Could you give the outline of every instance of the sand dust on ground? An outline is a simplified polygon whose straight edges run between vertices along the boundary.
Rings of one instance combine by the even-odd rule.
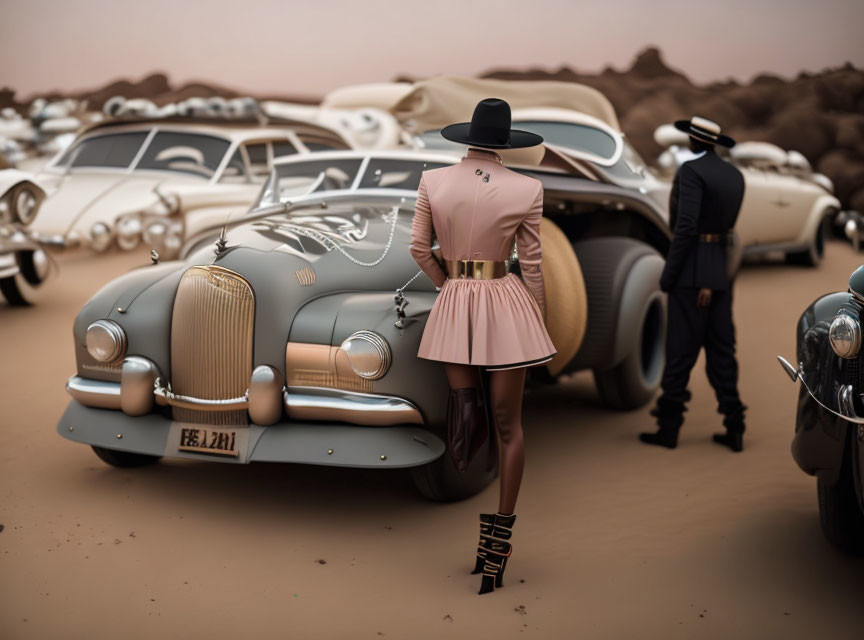
[[[71,328],[76,313],[102,284],[147,259],[144,251],[100,257],[74,254],[59,257],[62,274],[47,286],[37,307],[19,309],[0,305],[0,525],[0,638],[209,638],[238,637],[322,639],[523,638],[864,638],[864,560],[843,557],[826,545],[818,526],[815,480],[799,471],[790,455],[797,391],[776,363],[775,354],[794,355],[794,327],[799,313],[820,293],[846,288],[848,276],[864,259],[842,243],[830,243],[825,263],[817,269],[765,264],[745,267],[735,291],[743,401],[750,407],[744,453],[735,455],[709,441],[721,424],[701,359],[690,382],[694,397],[677,451],[650,448],[637,442],[637,432],[652,427],[647,409],[615,414],[600,407],[589,374],[579,374],[558,385],[533,389],[526,400],[527,465],[504,589],[479,597],[479,578],[468,574],[477,537],[477,513],[496,507],[497,486],[459,504],[433,504],[415,494],[405,471],[367,471],[271,464],[240,466],[172,460],[144,469],[120,470],[105,466],[87,447],[59,438],[54,428],[68,401],[63,382],[74,372]]]

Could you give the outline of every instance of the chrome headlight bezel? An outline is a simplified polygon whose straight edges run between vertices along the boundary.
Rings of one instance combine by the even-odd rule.
[[[116,225],[116,237],[118,246],[125,251],[133,250],[141,242],[142,224],[140,216],[134,215],[124,216],[118,219]]]
[[[34,219],[38,209],[39,201],[38,194],[28,187],[22,187],[14,196],[13,209],[18,222],[26,226]]]
[[[92,225],[90,232],[90,243],[92,249],[100,253],[106,251],[110,246],[113,239],[113,234],[109,225],[103,222],[97,222]]]
[[[392,361],[392,351],[386,339],[378,333],[367,330],[362,330],[353,333],[341,343],[340,348],[347,356],[349,364],[355,373],[362,378],[370,380],[376,380],[382,378],[390,368]]]
[[[846,359],[856,357],[860,351],[861,345],[861,329],[859,321],[855,318],[847,313],[839,313],[832,322],[829,329],[828,336],[831,346],[837,356]]]
[[[85,344],[88,354],[96,361],[104,364],[116,362],[125,356],[127,345],[127,339],[124,330],[116,323],[110,320],[101,319],[89,324],[85,334]]]

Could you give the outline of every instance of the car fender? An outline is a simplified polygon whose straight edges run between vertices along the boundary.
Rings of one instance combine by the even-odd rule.
[[[817,228],[822,223],[825,216],[831,209],[839,210],[841,205],[838,199],[832,195],[823,193],[816,197],[811,206],[808,214],[796,240],[798,244],[809,246],[815,236]]]
[[[837,385],[855,382],[846,378],[855,374],[856,359],[848,360],[838,357],[834,352],[828,339],[828,329],[836,314],[843,308],[852,308],[852,295],[845,292],[837,292],[822,296],[813,302],[800,317],[796,330],[797,346],[796,363],[803,376],[804,385],[800,391],[796,415],[795,435],[792,445],[792,455],[799,467],[808,474],[817,475],[829,486],[837,482],[842,464],[848,427],[850,423],[824,407],[836,409]]]
[[[4,197],[14,188],[22,184],[29,184],[36,192],[37,196],[41,199],[46,196],[48,187],[45,182],[32,173],[15,169],[8,169],[0,171],[0,198]]]
[[[353,333],[363,330],[375,332],[386,340],[392,353],[391,367],[383,377],[373,382],[371,392],[407,399],[419,408],[427,425],[442,425],[444,420],[448,387],[441,363],[417,357],[417,352],[427,318],[437,296],[434,292],[409,290],[403,293],[408,303],[404,309],[406,315],[400,328],[396,326],[397,317],[393,292],[347,292],[322,296],[305,303],[296,314],[289,333],[288,360],[292,345],[327,345],[338,347]]]

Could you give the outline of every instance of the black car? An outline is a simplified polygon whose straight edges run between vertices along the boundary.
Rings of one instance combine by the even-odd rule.
[[[864,430],[864,381],[862,377],[861,318],[864,311],[864,265],[850,276],[848,292],[830,293],[819,298],[808,307],[799,320],[797,328],[797,368],[780,356],[780,363],[793,381],[801,380],[792,453],[798,467],[817,478],[819,511],[823,533],[832,545],[844,552],[857,555],[864,553]]]

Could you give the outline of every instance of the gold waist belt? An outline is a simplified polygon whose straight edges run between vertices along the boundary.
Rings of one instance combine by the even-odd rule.
[[[481,280],[488,280],[500,278],[507,275],[506,268],[506,263],[503,261],[479,260],[446,260],[445,262],[449,278],[453,279],[462,278],[469,278]]]

